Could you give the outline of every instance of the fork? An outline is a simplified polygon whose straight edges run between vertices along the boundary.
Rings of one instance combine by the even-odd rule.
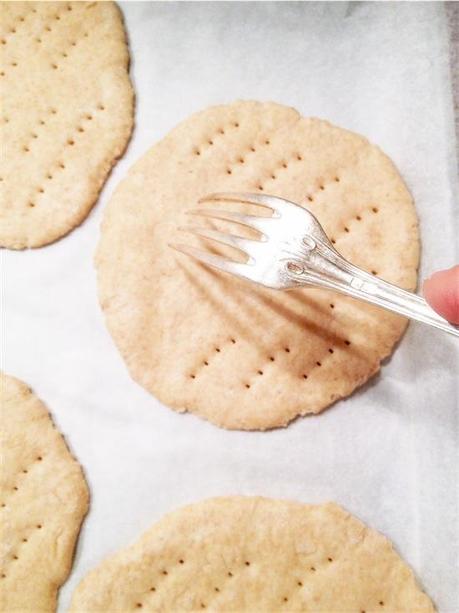
[[[194,216],[227,221],[256,230],[259,238],[253,239],[200,226],[186,226],[179,229],[205,239],[210,239],[237,249],[247,257],[246,263],[237,262],[183,243],[169,244],[173,248],[215,268],[273,289],[285,290],[307,286],[312,286],[337,291],[443,330],[459,337],[459,326],[452,325],[433,310],[423,298],[372,275],[352,264],[336,251],[316,217],[304,207],[279,197],[263,194],[241,193],[215,193],[200,199],[198,203],[219,202],[233,202],[257,205],[270,215],[249,215],[225,209],[203,207],[187,212]]]

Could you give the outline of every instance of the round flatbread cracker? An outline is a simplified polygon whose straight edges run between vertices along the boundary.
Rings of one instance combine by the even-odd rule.
[[[4,612],[16,611],[51,612],[56,610],[57,592],[70,572],[75,545],[82,521],[88,509],[88,490],[81,468],[70,453],[62,436],[56,429],[46,408],[25,384],[14,378],[0,374],[1,437],[2,465],[0,476],[0,610]]]
[[[196,206],[199,197],[217,191],[244,191],[274,194],[307,206],[317,217],[339,251],[353,263],[407,289],[415,288],[419,249],[417,220],[412,199],[392,162],[365,138],[316,119],[302,118],[295,110],[272,103],[240,102],[211,108],[184,121],[134,165],[117,189],[106,210],[96,259],[100,299],[109,329],[134,379],[166,404],[179,411],[191,411],[225,428],[263,429],[284,425],[300,414],[317,413],[338,399],[346,396],[378,371],[382,359],[389,355],[406,326],[406,319],[335,293],[310,288],[286,292],[265,289],[207,267],[170,249],[168,243],[193,241],[176,227],[190,222],[183,212]]]
[[[0,2],[0,81],[2,93],[2,107],[0,115],[0,132],[2,147],[0,166],[0,246],[17,249],[42,246],[62,237],[83,221],[94,204],[112,166],[124,151],[133,126],[133,93],[128,74],[129,55],[120,11],[113,2]]]
[[[69,612],[132,611],[212,611],[225,612],[264,611],[292,611],[358,613],[383,612],[412,613],[430,612],[434,610],[430,600],[417,584],[410,568],[404,563],[384,536],[369,528],[335,504],[312,505],[262,498],[229,497],[207,500],[181,509],[166,516],[145,533],[138,542],[104,561],[84,578],[74,593]]]

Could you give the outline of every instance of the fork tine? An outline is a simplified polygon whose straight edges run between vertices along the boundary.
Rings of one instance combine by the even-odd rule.
[[[216,201],[236,202],[247,203],[266,207],[279,214],[280,212],[276,205],[276,203],[281,205],[288,201],[277,197],[264,194],[241,192],[240,193],[234,192],[221,192],[217,193],[213,193],[200,198],[198,202],[201,203]]]
[[[225,272],[230,273],[243,278],[250,278],[249,274],[250,266],[247,264],[232,262],[221,256],[215,255],[196,248],[192,246],[181,243],[174,243],[168,245],[177,251],[194,258],[206,264]]]
[[[266,221],[270,221],[272,217],[265,217],[241,214],[236,212],[217,209],[203,208],[198,208],[186,212],[187,214],[235,222],[256,230],[264,235],[266,229]]]
[[[230,234],[207,228],[190,226],[183,226],[178,228],[180,231],[184,231],[192,234],[196,236],[208,239],[211,239],[228,246],[236,248],[243,252],[246,256],[250,258],[250,256],[247,252],[251,243],[260,242]]]

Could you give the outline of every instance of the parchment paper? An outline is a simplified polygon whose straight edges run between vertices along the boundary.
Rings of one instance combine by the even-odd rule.
[[[459,345],[454,338],[414,322],[380,375],[351,397],[317,417],[299,419],[286,429],[263,433],[226,432],[191,415],[179,415],[164,407],[132,381],[105,327],[97,300],[93,257],[104,207],[115,187],[132,163],[151,145],[191,113],[211,105],[243,98],[275,101],[296,107],[302,114],[322,117],[367,136],[392,157],[413,193],[421,223],[422,247],[421,279],[436,269],[459,262],[458,185],[446,20],[442,3],[121,3],[130,40],[133,78],[137,97],[136,129],[127,153],[115,169],[93,213],[80,228],[52,246],[28,252],[3,252],[4,330],[2,345],[5,371],[27,381],[45,402],[86,472],[91,491],[91,507],[81,535],[72,575],[60,594],[60,611],[66,610],[74,588],[83,576],[106,556],[133,541],[158,518],[181,505],[214,495],[255,494],[314,502],[334,500],[391,539],[443,613],[459,611],[458,573],[459,541],[458,431]]]

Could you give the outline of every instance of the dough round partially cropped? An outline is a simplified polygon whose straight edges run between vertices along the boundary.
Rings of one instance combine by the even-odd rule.
[[[121,14],[113,2],[0,2],[0,80],[2,104],[0,115],[0,132],[2,147],[0,163],[0,246],[16,249],[42,246],[62,237],[83,221],[94,204],[112,166],[124,151],[133,126],[133,93],[128,74],[129,56]]]
[[[219,191],[244,191],[274,194],[306,205],[317,217],[340,252],[353,263],[407,289],[415,288],[419,248],[417,218],[411,197],[390,159],[364,138],[320,120],[302,118],[295,110],[272,103],[240,102],[211,108],[184,121],[135,164],[118,188],[106,210],[96,259],[100,299],[108,327],[134,379],[167,405],[179,411],[191,411],[225,428],[262,429],[285,425],[298,415],[317,413],[339,398],[345,397],[379,370],[381,360],[389,355],[406,326],[406,320],[382,310],[327,291],[305,289],[286,292],[265,289],[208,268],[168,248],[169,242],[194,242],[176,227],[190,221],[183,211],[195,207],[200,196]]]
[[[40,613],[56,611],[57,592],[70,572],[75,545],[88,505],[88,490],[81,468],[68,449],[63,438],[56,429],[45,406],[25,384],[14,378],[0,374],[1,438],[2,465],[0,475],[0,611],[7,613],[14,611]]]
[[[166,516],[141,537],[138,542],[104,561],[84,578],[74,593],[70,611],[76,613],[122,612],[139,610],[176,612],[205,610],[217,612],[294,611],[356,613],[418,613],[435,611],[431,601],[417,584],[410,568],[404,563],[384,536],[369,528],[335,504],[314,505],[260,498],[229,497],[209,500],[183,508]]]

